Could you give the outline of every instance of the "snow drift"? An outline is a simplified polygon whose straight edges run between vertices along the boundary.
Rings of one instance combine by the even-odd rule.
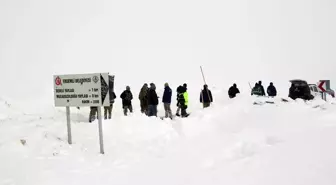
[[[88,123],[87,114],[81,110],[73,109],[71,114],[74,145],[67,145],[65,115],[63,109],[52,109],[32,115],[15,110],[2,101],[1,106],[2,110],[7,110],[9,117],[2,117],[0,127],[0,157],[1,161],[0,174],[0,184],[7,184],[117,184],[245,184],[256,184],[295,185],[299,184],[314,185],[319,184],[330,185],[335,183],[336,162],[334,158],[336,151],[333,146],[336,128],[335,104],[318,100],[306,102],[300,100],[284,103],[278,98],[274,99],[275,104],[252,105],[257,99],[253,97],[241,95],[234,99],[223,98],[207,109],[194,108],[189,118],[183,118],[161,120],[157,118],[149,118],[137,112],[125,118],[120,109],[115,109],[112,120],[103,121],[105,147],[106,155],[99,155],[98,127],[97,122]]]

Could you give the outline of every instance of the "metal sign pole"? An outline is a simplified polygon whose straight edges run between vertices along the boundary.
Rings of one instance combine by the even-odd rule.
[[[68,139],[68,143],[71,144],[72,144],[72,138],[71,129],[70,114],[70,107],[68,106],[66,106],[66,113],[67,125]]]
[[[100,149],[100,153],[103,154],[104,154],[104,150],[103,137],[102,121],[101,110],[101,106],[96,107],[98,108],[98,119],[99,133]]]

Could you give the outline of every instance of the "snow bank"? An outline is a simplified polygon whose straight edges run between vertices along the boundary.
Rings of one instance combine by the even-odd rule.
[[[326,185],[335,183],[336,160],[334,158],[336,151],[332,146],[335,138],[336,126],[335,105],[330,102],[316,100],[309,102],[298,100],[285,103],[279,98],[269,99],[275,104],[252,105],[257,101],[264,101],[266,99],[240,95],[234,99],[223,98],[220,90],[214,93],[219,100],[207,109],[191,108],[192,114],[186,119],[178,118],[174,121],[167,119],[150,118],[136,112],[127,117],[123,116],[120,109],[115,109],[112,120],[103,121],[105,148],[106,155],[99,155],[98,127],[97,122],[87,123],[87,110],[72,109],[72,119],[73,145],[68,145],[64,109],[50,109],[46,106],[44,113],[36,110],[33,116],[2,103],[1,108],[9,117],[3,118],[0,127],[0,157],[1,161],[0,174],[0,184],[90,184],[94,183],[105,184],[249,184],[266,185],[270,184],[281,185],[294,185],[298,184],[315,185],[321,183]]]

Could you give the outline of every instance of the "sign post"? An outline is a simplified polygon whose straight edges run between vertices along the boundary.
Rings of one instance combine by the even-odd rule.
[[[62,75],[54,75],[54,99],[56,107],[66,107],[67,130],[68,134],[68,143],[72,145],[72,139],[70,117],[70,107],[97,107],[98,109],[99,140],[100,144],[100,153],[104,155],[103,134],[102,122],[101,113],[101,106],[110,106],[109,89],[109,83],[111,76],[107,73],[94,73],[90,74],[84,74]]]
[[[103,137],[102,121],[102,117],[101,108],[99,105],[98,110],[98,124],[99,136],[100,152],[102,154],[104,154],[104,150]]]
[[[322,99],[326,101],[327,100],[326,97],[326,92],[329,88],[330,90],[330,80],[320,80],[318,83],[318,87],[322,94]]]
[[[68,105],[66,108],[66,113],[67,125],[68,139],[68,143],[71,144],[72,144],[72,138],[71,129],[70,114],[70,108]]]

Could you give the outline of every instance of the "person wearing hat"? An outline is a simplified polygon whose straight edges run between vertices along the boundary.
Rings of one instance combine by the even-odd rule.
[[[148,116],[157,116],[157,112],[158,98],[156,91],[156,87],[154,83],[151,83],[150,86],[148,93]]]
[[[211,91],[209,90],[207,85],[205,83],[204,88],[201,92],[200,95],[200,102],[203,103],[203,108],[206,108],[210,106],[211,102],[213,102],[213,99]]]
[[[122,104],[125,117],[126,116],[127,116],[128,109],[131,113],[133,112],[132,103],[133,96],[132,94],[129,86],[127,86],[125,91],[123,91],[123,92],[120,96],[121,100],[122,98]]]
[[[141,108],[141,113],[145,113],[147,116],[148,112],[147,114],[148,108],[148,102],[147,95],[149,88],[148,89],[148,85],[146,82],[141,89],[139,95],[140,104]]]
[[[236,84],[234,82],[233,86],[230,87],[228,91],[228,94],[230,98],[235,98],[236,96],[236,94],[240,93],[239,89],[238,89]]]
[[[170,88],[168,83],[165,83],[164,86],[165,89],[164,90],[162,101],[164,105],[165,114],[165,118],[169,118],[168,117],[171,119],[173,118],[172,116],[171,105],[170,107],[171,103],[172,92],[171,88]]]

